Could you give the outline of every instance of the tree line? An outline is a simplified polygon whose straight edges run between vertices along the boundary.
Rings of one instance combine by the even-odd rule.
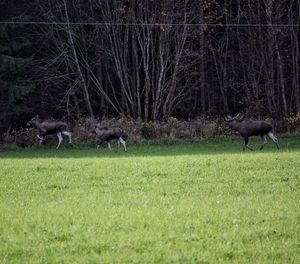
[[[2,130],[10,126],[22,125],[31,117],[37,113],[46,118],[61,118],[67,120],[76,120],[83,116],[98,117],[126,116],[145,121],[162,121],[172,116],[183,119],[192,119],[198,116],[213,118],[240,112],[255,116],[284,117],[300,111],[300,52],[299,48],[300,34],[299,30],[300,0],[284,0],[280,1],[268,0],[256,1],[227,0],[223,1],[211,0],[167,0],[163,1],[145,0],[104,0],[100,1],[66,0],[34,0],[29,2],[24,0],[3,0],[0,5],[0,14],[2,21],[19,22],[31,22],[27,24],[0,24],[0,115]]]

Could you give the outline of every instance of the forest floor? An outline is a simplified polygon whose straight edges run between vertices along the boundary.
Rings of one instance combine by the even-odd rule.
[[[0,263],[7,263],[224,263],[300,263],[300,135],[279,137],[280,151],[270,142],[263,151],[257,150],[260,144],[259,138],[252,141],[256,151],[242,152],[242,142],[240,138],[218,139],[203,141],[152,141],[140,143],[128,142],[128,152],[111,152],[103,147],[98,152],[95,148],[75,146],[69,149],[66,144],[58,150],[53,146],[0,152]]]

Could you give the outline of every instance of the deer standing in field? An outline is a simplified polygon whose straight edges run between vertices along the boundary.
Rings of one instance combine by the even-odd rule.
[[[276,145],[279,150],[278,141],[273,132],[273,128],[272,125],[265,121],[244,120],[244,116],[240,114],[239,114],[234,117],[229,116],[225,117],[225,121],[228,122],[230,128],[239,132],[239,133],[244,139],[244,141],[243,150],[244,152],[246,147],[252,151],[254,150],[249,145],[249,140],[248,138],[252,136],[260,136],[262,140],[262,144],[260,148],[261,151],[267,143],[267,137],[269,137]]]
[[[71,133],[67,131],[67,125],[65,122],[59,121],[42,121],[40,120],[38,115],[35,116],[35,117],[30,120],[27,124],[27,128],[31,126],[37,129],[38,129],[38,134],[37,136],[39,140],[39,145],[41,144],[44,139],[45,135],[51,135],[56,134],[58,138],[59,142],[58,141],[57,149],[58,149],[63,140],[62,134],[63,135],[65,135],[69,137],[69,143],[71,144],[72,142],[71,137]]]
[[[99,148],[102,143],[106,142],[111,152],[111,145],[109,141],[116,139],[118,144],[118,149],[121,143],[122,144],[124,148],[124,151],[127,151],[126,144],[125,140],[122,138],[123,134],[123,130],[120,128],[110,128],[104,127],[97,125],[95,125],[95,129],[94,132],[96,133],[97,137],[100,141],[100,144],[97,145],[97,149]]]

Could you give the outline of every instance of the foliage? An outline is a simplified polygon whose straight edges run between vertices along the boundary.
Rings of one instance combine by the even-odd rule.
[[[152,139],[157,137],[157,129],[155,127],[154,123],[151,121],[147,122],[143,122],[142,125],[141,130],[142,134],[145,139]]]
[[[194,120],[198,117],[216,119],[221,118],[228,114],[246,113],[250,117],[269,117],[275,119],[283,119],[288,117],[290,112],[298,113],[300,108],[299,41],[299,1],[276,1],[268,0],[243,2],[235,0],[229,1],[204,0],[198,1],[129,1],[121,0],[85,1],[75,0],[69,1],[13,0],[0,2],[0,15],[9,21],[41,21],[50,23],[41,25],[0,25],[1,65],[1,84],[0,88],[1,114],[6,116],[0,128],[0,133],[26,124],[25,120],[34,114],[39,114],[47,118],[54,118],[72,121],[78,120],[83,116],[108,119],[126,117],[145,122],[145,130],[149,137],[157,137],[156,123],[165,124],[163,133],[169,136],[182,137],[191,134],[188,127],[185,132],[181,127],[184,123],[170,124],[169,118],[181,120]],[[195,130],[195,134],[215,134],[216,128],[212,123],[206,133],[202,128]],[[290,130],[298,130],[293,123]],[[72,23],[58,24],[61,20]],[[91,23],[88,25],[79,24],[82,22]]]
[[[94,127],[96,124],[100,124],[105,127],[119,127],[123,129],[125,139],[133,141],[150,140],[154,139],[167,141],[175,139],[188,139],[196,140],[218,138],[235,134],[235,132],[230,129],[227,124],[217,119],[205,119],[200,117],[194,120],[186,121],[171,117],[165,122],[145,122],[131,118],[124,117],[120,118],[113,118],[109,119],[105,118],[99,119],[86,117],[82,117],[78,120],[73,122],[69,122],[69,129],[71,130],[73,141],[81,145],[93,142],[94,145],[97,139],[94,131]],[[18,146],[25,147],[31,146],[36,143],[38,143],[36,136],[37,132],[35,129],[28,129],[21,128],[12,130],[10,133],[4,133],[0,138],[0,143],[6,144],[14,144]],[[265,119],[274,126],[274,130],[276,134],[291,133],[296,133],[300,131],[300,125],[299,120],[296,113],[296,115],[292,115],[287,119],[278,120],[270,119]],[[57,143],[57,138],[55,134],[51,136],[47,136],[43,144],[50,146]]]
[[[18,119],[24,114],[32,112],[25,102],[33,91],[34,85],[29,82],[28,75],[29,66],[31,68],[33,58],[27,51],[31,44],[28,39],[20,36],[16,37],[21,31],[23,27],[12,25],[1,25],[0,30],[0,108],[0,118],[3,122],[0,126],[0,131],[2,130],[1,125],[4,127],[8,122],[13,121],[17,122]]]
[[[300,111],[296,113],[292,113],[286,118],[286,122],[287,121],[289,125],[291,130],[296,130],[297,132],[297,128],[299,132],[300,130]]]

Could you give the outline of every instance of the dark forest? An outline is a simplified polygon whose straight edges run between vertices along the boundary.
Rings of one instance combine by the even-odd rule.
[[[300,0],[275,1],[271,0],[251,1],[230,0],[222,1],[212,0],[182,1],[167,0],[163,1],[105,0],[100,1],[64,0],[34,1],[16,0],[2,0],[0,4],[0,63],[0,106],[1,132],[5,132],[9,127],[21,127],[36,113],[45,118],[56,118],[71,121],[84,117],[107,118],[125,116],[135,120],[152,121],[164,121],[171,117],[183,120],[191,120],[197,117],[210,118],[221,118],[228,114],[235,114],[241,112],[251,117],[287,118],[300,112],[300,30],[299,26],[300,10]]]

